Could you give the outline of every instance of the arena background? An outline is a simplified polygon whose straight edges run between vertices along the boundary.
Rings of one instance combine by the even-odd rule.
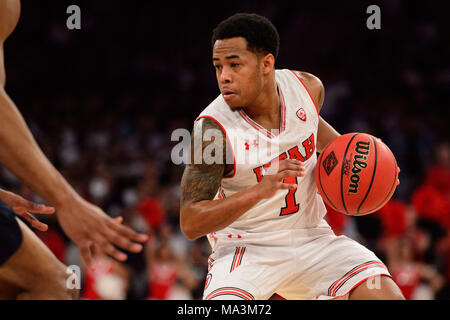
[[[217,22],[236,12],[255,12],[268,17],[280,31],[281,47],[276,67],[308,71],[318,76],[325,85],[326,95],[322,116],[341,133],[357,131],[367,132],[381,138],[393,151],[401,168],[400,184],[391,202],[379,212],[365,217],[350,218],[331,211],[326,217],[337,234],[346,234],[372,249],[388,266],[408,299],[450,299],[450,163],[448,125],[449,121],[450,57],[450,3],[446,1],[419,2],[405,1],[266,1],[184,2],[165,6],[148,1],[76,1],[22,0],[22,15],[17,28],[5,45],[7,91],[15,101],[45,154],[84,197],[99,205],[112,216],[123,215],[128,224],[153,236],[142,254],[131,255],[129,261],[123,264],[107,260],[98,261],[95,273],[83,269],[82,299],[200,299],[210,250],[205,238],[190,242],[181,234],[178,223],[180,184],[183,167],[173,165],[170,159],[172,131],[177,128],[191,129],[193,119],[219,94],[211,61],[210,35]],[[65,236],[54,219],[49,219],[50,231],[38,235],[66,265],[81,265],[77,249]],[[38,197],[3,167],[0,173],[0,185],[39,202]],[[381,30],[369,30],[366,26],[367,6],[378,4],[381,10]],[[67,6],[77,4],[81,9],[81,30],[67,30]]]

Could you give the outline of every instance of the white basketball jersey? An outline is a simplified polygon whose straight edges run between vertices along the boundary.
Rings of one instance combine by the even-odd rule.
[[[289,158],[302,160],[306,170],[306,177],[289,178],[288,183],[297,183],[298,187],[294,190],[280,190],[271,198],[262,200],[223,230],[218,231],[213,235],[236,234],[242,233],[251,234],[314,227],[318,225],[327,212],[321,197],[317,192],[314,175],[314,171],[317,160],[316,150],[318,122],[319,118],[317,109],[309,93],[297,75],[291,70],[284,69],[275,71],[275,77],[281,102],[280,115],[280,132],[270,132],[248,117],[243,110],[232,111],[220,94],[200,115],[197,119],[204,118],[210,118],[220,125],[225,133],[233,154],[229,157],[233,162],[234,169],[231,175],[223,177],[221,186],[216,195],[216,199],[229,197],[235,193],[248,188],[258,183],[271,167],[276,167],[277,160]]]

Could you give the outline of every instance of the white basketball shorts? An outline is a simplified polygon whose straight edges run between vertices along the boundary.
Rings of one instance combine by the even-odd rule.
[[[355,241],[345,236],[336,236],[326,222],[322,221],[318,227],[314,228],[277,231],[261,234],[232,233],[216,235],[217,241],[213,252],[209,258],[208,274],[206,279],[203,299],[231,299],[262,300],[269,299],[275,292],[286,299],[347,299],[350,291],[364,281],[369,280],[366,284],[369,288],[376,288],[381,275],[391,276],[386,267],[374,253]]]

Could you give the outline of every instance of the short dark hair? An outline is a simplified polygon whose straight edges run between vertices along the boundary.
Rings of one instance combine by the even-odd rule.
[[[216,41],[235,37],[242,37],[247,40],[248,48],[249,50],[266,54],[271,53],[276,59],[279,51],[279,35],[277,30],[273,24],[266,18],[257,14],[237,13],[219,23],[213,31],[213,34],[211,40],[212,47]]]

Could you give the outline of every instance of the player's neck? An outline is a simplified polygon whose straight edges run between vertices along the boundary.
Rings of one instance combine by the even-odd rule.
[[[273,81],[269,81],[266,83],[266,87],[256,99],[253,103],[244,108],[246,114],[255,121],[267,129],[279,129],[280,117],[280,98],[275,80],[273,78]]]

